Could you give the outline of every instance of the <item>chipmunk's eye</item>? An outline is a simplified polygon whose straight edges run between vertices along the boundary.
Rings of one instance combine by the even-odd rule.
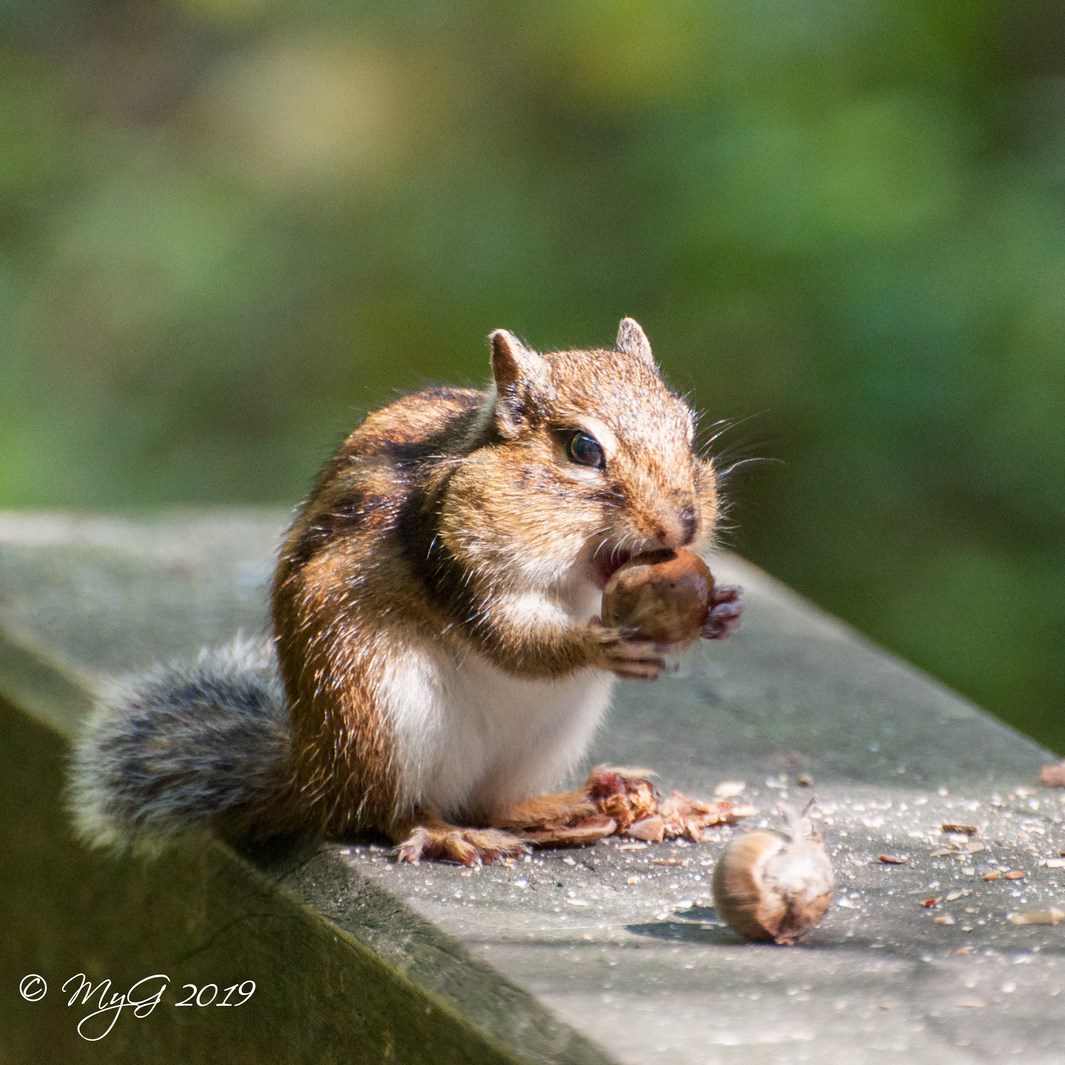
[[[589,434],[580,430],[570,430],[564,436],[565,449],[567,456],[572,462],[584,466],[601,469],[605,469],[605,454],[601,445]]]

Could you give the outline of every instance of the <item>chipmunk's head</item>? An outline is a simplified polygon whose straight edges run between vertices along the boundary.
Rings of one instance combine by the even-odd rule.
[[[695,414],[663,381],[642,328],[629,317],[621,322],[614,348],[536,353],[508,331],[491,334],[494,389],[487,398],[485,412],[493,420],[498,452],[512,472],[513,503],[526,515],[527,551],[556,566],[565,559],[579,566],[601,587],[616,568],[633,555],[650,550],[704,546],[710,539],[718,512],[714,469],[695,452]]]

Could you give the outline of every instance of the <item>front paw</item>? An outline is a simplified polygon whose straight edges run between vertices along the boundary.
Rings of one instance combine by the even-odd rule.
[[[708,614],[702,628],[702,638],[714,640],[724,639],[731,635],[740,625],[743,607],[740,597],[743,589],[738,586],[722,586],[714,588]]]
[[[664,654],[668,646],[661,643],[635,638],[631,631],[606,626],[597,618],[589,622],[588,630],[591,642],[593,666],[607,670],[624,679],[655,679],[668,670]]]

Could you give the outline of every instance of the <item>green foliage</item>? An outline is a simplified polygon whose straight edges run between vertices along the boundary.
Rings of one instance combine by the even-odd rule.
[[[504,325],[541,346],[606,343],[622,313],[640,318],[671,378],[715,418],[755,416],[725,438],[737,452],[782,458],[784,465],[730,477],[736,546],[792,584],[1044,741],[1065,748],[1065,613],[1065,299],[1065,93],[1056,41],[1065,23],[1055,8],[811,0],[518,3],[282,4],[277,0],[194,0],[96,5],[8,0],[0,16],[0,412],[0,505],[89,507],[176,502],[293,502],[357,412],[426,381],[482,379],[487,332]]]

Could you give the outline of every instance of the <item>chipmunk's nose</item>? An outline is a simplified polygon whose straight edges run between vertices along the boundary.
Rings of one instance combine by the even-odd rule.
[[[694,541],[698,530],[698,517],[695,507],[689,502],[670,515],[660,515],[654,526],[654,535],[664,549],[674,549],[687,546]]]

